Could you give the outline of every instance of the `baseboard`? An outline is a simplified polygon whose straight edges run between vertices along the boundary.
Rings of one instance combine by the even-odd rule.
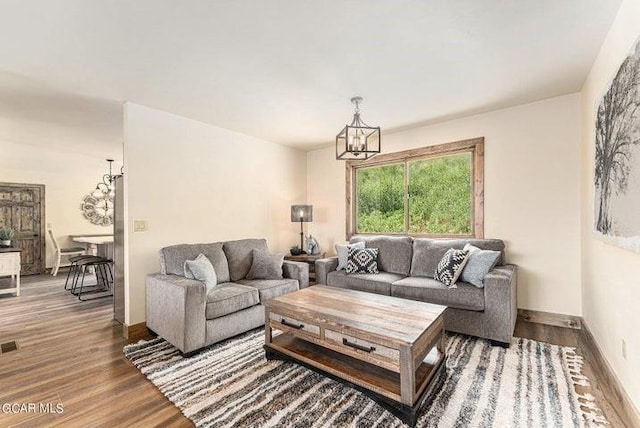
[[[594,358],[594,363],[597,364],[604,375],[604,378],[609,380],[611,390],[616,397],[609,401],[613,403],[620,403],[621,407],[616,406],[615,410],[620,416],[622,420],[630,423],[630,427],[640,427],[640,414],[623,387],[609,363],[606,359],[588,326],[582,318],[582,325],[583,337],[587,350],[591,353]]]
[[[149,338],[151,336],[149,331],[146,326],[146,322],[142,322],[137,324],[131,325],[123,324],[123,337],[129,341],[127,342],[135,342],[140,340]]]
[[[582,317],[576,316],[539,311],[523,309],[518,309],[518,317],[525,321],[542,324],[577,329],[582,329]]]

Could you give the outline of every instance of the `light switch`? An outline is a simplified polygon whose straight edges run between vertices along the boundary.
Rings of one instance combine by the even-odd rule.
[[[142,232],[147,230],[147,224],[146,220],[134,220],[134,232]]]

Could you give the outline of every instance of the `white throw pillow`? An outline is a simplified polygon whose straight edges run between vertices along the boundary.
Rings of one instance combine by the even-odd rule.
[[[361,249],[365,249],[365,242],[357,242],[352,244],[340,245],[336,244],[335,247],[338,258],[338,265],[336,270],[346,270],[347,265],[348,261],[349,248]]]

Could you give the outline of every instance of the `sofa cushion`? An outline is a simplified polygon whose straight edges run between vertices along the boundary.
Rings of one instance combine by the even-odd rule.
[[[340,245],[336,244],[335,247],[338,259],[338,265],[335,270],[345,270],[348,262],[349,248],[357,248],[361,249],[365,248],[365,242],[356,242],[356,243],[344,245]]]
[[[332,271],[327,274],[327,285],[357,290],[370,292],[378,294],[390,295],[391,291],[391,283],[404,278],[404,275],[386,272],[381,272],[377,274],[348,274],[344,271]]]
[[[227,282],[230,280],[229,273],[229,266],[227,262],[227,258],[224,252],[222,243],[210,243],[206,244],[182,244],[165,247],[160,250],[161,274],[170,274],[184,276],[184,264],[186,260],[193,260],[200,254],[205,255],[213,265],[219,283]]]
[[[239,280],[238,283],[255,288],[259,292],[260,303],[270,299],[295,291],[299,289],[298,281],[294,279],[282,279],[278,280],[272,279],[254,279],[252,280],[247,279],[243,280]]]
[[[457,282],[457,288],[449,288],[440,282],[430,278],[422,277],[408,277],[403,279],[396,281],[391,285],[391,295],[393,296],[443,305],[450,307],[459,309],[480,311],[484,310],[484,290],[469,284],[461,282]]]
[[[348,247],[348,262],[345,270],[347,274],[360,273],[378,274],[379,273],[377,261],[379,249],[373,248],[361,248]]]
[[[184,266],[184,274],[185,278],[198,280],[204,282],[207,292],[217,285],[217,278],[214,267],[207,257],[200,253],[194,260],[186,260]]]
[[[413,241],[413,256],[411,260],[411,264],[410,275],[433,278],[435,270],[439,262],[447,251],[451,248],[462,250],[467,243],[484,250],[501,251],[501,256],[496,264],[504,264],[503,259],[504,241],[497,239],[443,239],[415,238]]]
[[[255,288],[239,284],[227,282],[227,283],[220,284],[216,287],[208,291],[206,297],[207,301],[206,306],[206,319],[212,319],[221,317],[256,305],[260,303],[258,290]]]
[[[228,261],[229,271],[231,281],[237,281],[245,278],[251,267],[253,256],[252,251],[256,249],[268,252],[267,243],[265,239],[244,239],[242,240],[230,241],[223,243],[223,249]]]
[[[353,236],[350,241],[351,243],[358,242],[365,242],[366,248],[376,248],[379,250],[378,261],[378,270],[398,274],[405,276],[409,275],[413,248],[412,245],[412,238],[405,236]]]
[[[284,262],[284,253],[278,254],[271,254],[266,251],[258,250],[254,249],[251,263],[251,267],[247,273],[246,279],[282,279],[282,265]]]

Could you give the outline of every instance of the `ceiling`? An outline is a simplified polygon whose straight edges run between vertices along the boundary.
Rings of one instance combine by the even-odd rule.
[[[362,119],[387,131],[495,109],[579,91],[619,7],[620,0],[539,0],[517,1],[489,0],[348,0],[336,1],[280,0],[265,1],[253,0],[109,0],[0,0],[0,138],[32,144],[45,144],[87,151],[106,149],[122,143],[122,102],[130,101],[264,139],[308,150],[331,142],[353,113],[349,99],[355,95],[363,96]]]

